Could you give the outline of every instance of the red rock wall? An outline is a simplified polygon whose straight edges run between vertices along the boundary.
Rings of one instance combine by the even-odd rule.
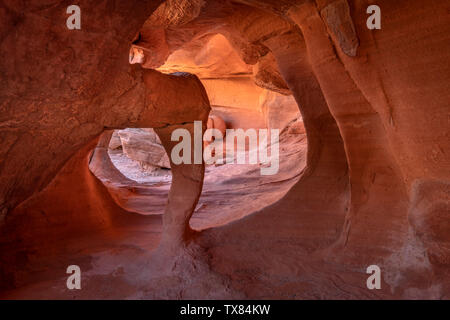
[[[68,31],[65,27],[65,8],[61,5],[47,7],[37,4],[3,4],[0,11],[1,41],[0,120],[0,201],[4,235],[17,220],[19,209],[12,211],[19,203],[43,189],[71,157],[107,128],[140,127],[158,127],[206,118],[209,108],[205,92],[198,80],[188,80],[128,66],[127,49],[142,24],[140,46],[152,52],[143,66],[154,68],[162,65],[170,54],[193,40],[212,33],[220,33],[226,37],[246,64],[264,66],[264,58],[271,54],[267,78],[254,76],[256,84],[293,94],[303,117],[308,139],[308,164],[298,184],[276,204],[232,224],[203,232],[195,239],[211,254],[211,270],[230,277],[233,288],[250,297],[293,297],[301,291],[301,297],[405,297],[448,298],[450,291],[448,269],[449,257],[450,179],[449,160],[450,42],[449,5],[444,1],[395,1],[381,0],[376,3],[382,8],[382,30],[368,30],[366,8],[372,1],[308,0],[298,2],[249,0],[242,4],[212,1],[172,11],[170,0],[145,22],[159,2],[126,1],[117,6],[81,2],[85,22],[81,31]],[[193,209],[173,205],[167,208],[167,218],[176,222],[177,227],[164,232],[177,246],[190,239],[186,224]],[[382,291],[366,293],[365,268],[371,264],[381,265],[384,274]],[[97,212],[93,220],[109,216],[110,207],[91,199],[85,203],[97,203],[86,215]],[[32,223],[14,229],[14,233],[35,232]],[[259,281],[239,273],[243,268],[261,276]],[[23,215],[37,216],[32,209]],[[292,284],[283,286],[284,278]],[[179,191],[174,186],[172,197]],[[192,171],[197,178],[203,174]],[[53,192],[67,192],[57,188]]]

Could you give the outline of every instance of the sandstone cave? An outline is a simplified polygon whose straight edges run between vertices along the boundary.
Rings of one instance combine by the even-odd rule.
[[[72,30],[68,25],[67,1],[22,1],[0,1],[0,292],[0,299],[450,299],[450,2],[439,0],[145,0],[77,1],[81,24]],[[248,160],[254,150],[249,136],[240,149],[227,141],[228,133],[238,129],[255,130],[259,157],[264,132],[278,134],[263,148],[269,159],[277,159],[276,174],[260,174],[268,163],[224,163],[229,157]],[[199,139],[212,128],[224,138],[200,143],[203,151],[214,146],[214,160],[207,161],[193,148],[183,153],[192,163],[176,163],[171,155],[178,142],[173,140],[173,132],[180,129]],[[83,290],[70,290],[66,287],[67,267],[74,264],[82,270]],[[368,266],[378,265],[382,275],[381,287],[371,291],[366,284]],[[369,28],[367,8],[373,4],[381,8],[381,28]]]

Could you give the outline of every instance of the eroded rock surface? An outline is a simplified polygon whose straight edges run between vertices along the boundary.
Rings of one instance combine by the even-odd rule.
[[[172,0],[166,1],[125,1],[115,5],[79,1],[83,16],[82,30],[71,31],[66,28],[66,3],[43,4],[39,1],[1,3],[0,16],[0,229],[0,284],[2,297],[27,298],[69,297],[69,293],[54,288],[63,281],[56,275],[66,260],[78,260],[89,272],[87,279],[94,289],[85,291],[77,298],[245,298],[308,299],[403,298],[450,299],[449,246],[449,171],[450,27],[447,2],[439,0],[376,1],[382,12],[382,29],[370,30],[366,27],[368,1],[346,0],[294,0],[196,1]],[[276,105],[292,107],[294,98],[303,119],[285,130],[286,135],[306,131],[308,142],[306,164],[297,183],[280,199],[266,208],[253,208],[233,221],[217,218],[199,233],[189,223],[202,192],[204,164],[172,166],[173,180],[162,220],[156,216],[144,217],[119,205],[126,188],[105,187],[89,170],[88,163],[97,175],[125,185],[131,183],[105,160],[112,129],[155,128],[168,154],[174,143],[169,134],[176,127],[192,131],[192,121],[202,120],[205,127],[211,107],[231,127],[266,128],[268,121],[284,128],[288,119],[277,117]],[[373,263],[382,269],[382,289],[368,291],[366,268]],[[276,98],[265,99],[270,105],[265,117],[259,103],[262,93]],[[212,196],[220,205],[227,206],[227,191]],[[142,64],[129,64],[130,48],[144,57],[130,55]],[[291,150],[280,150],[281,158]],[[242,180],[242,188],[252,187]]]

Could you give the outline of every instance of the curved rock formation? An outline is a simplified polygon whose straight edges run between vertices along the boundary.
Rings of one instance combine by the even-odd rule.
[[[407,298],[450,299],[449,247],[450,189],[449,150],[450,50],[448,4],[441,0],[377,1],[382,13],[382,28],[371,30],[366,26],[368,1],[342,0],[274,0],[202,1],[169,0],[162,1],[126,1],[113,5],[81,1],[82,30],[67,30],[64,2],[45,6],[37,1],[0,4],[0,111],[0,283],[5,297],[27,297],[26,283],[40,283],[39,289],[52,277],[39,269],[41,256],[64,253],[64,257],[76,257],[81,247],[64,245],[66,236],[89,243],[89,236],[96,232],[97,242],[129,243],[133,229],[152,244],[139,244],[140,251],[120,256],[127,269],[114,285],[125,288],[121,297],[156,298]],[[193,133],[193,121],[201,120],[205,130],[210,108],[234,127],[242,126],[227,107],[237,105],[246,128],[266,128],[266,122],[284,128],[293,119],[277,118],[276,106],[288,110],[294,99],[300,111],[308,141],[306,166],[296,184],[278,202],[221,226],[210,224],[207,229],[195,233],[189,223],[200,196],[204,177],[204,164],[171,164],[173,178],[162,226],[159,218],[130,214],[88,169],[89,160],[96,175],[125,182],[121,173],[105,170],[110,165],[104,157],[112,129],[135,128],[155,128],[168,154],[176,143],[170,139],[172,130],[183,127]],[[382,269],[381,290],[368,290],[366,268],[374,263]],[[100,293],[105,298],[114,296],[102,290],[82,293],[81,298]],[[266,95],[266,115],[261,114],[260,97]],[[149,266],[151,278],[138,278],[145,266]],[[302,130],[301,124],[286,129],[287,134]],[[226,207],[226,194],[215,199]],[[94,275],[87,281],[95,281],[96,266],[88,266]],[[104,260],[98,270],[110,268]],[[99,282],[111,279],[112,271]],[[58,290],[48,294],[58,298]],[[161,235],[146,237],[145,232]],[[290,150],[280,150],[281,157]]]

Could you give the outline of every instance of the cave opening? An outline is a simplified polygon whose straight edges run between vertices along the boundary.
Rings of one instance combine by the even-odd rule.
[[[258,53],[262,61],[248,61],[225,32],[210,30],[202,31],[184,43],[169,49],[158,44],[164,35],[153,24],[151,16],[144,25],[131,45],[129,60],[131,64],[139,63],[143,69],[156,71],[165,75],[178,75],[191,74],[198,78],[207,95],[208,104],[211,109],[205,125],[221,130],[256,130],[258,143],[260,139],[259,130],[276,130],[280,133],[278,143],[266,147],[279,149],[279,170],[273,175],[261,175],[262,163],[227,164],[215,163],[206,165],[202,191],[188,224],[195,232],[227,225],[244,217],[268,207],[283,198],[298,181],[306,164],[307,142],[305,128],[297,103],[279,71],[274,57],[265,49]],[[93,247],[100,251],[95,259],[109,259],[112,251],[118,250],[121,262],[126,268],[134,266],[127,263],[134,254],[133,248],[155,250],[166,232],[161,224],[167,214],[174,175],[168,164],[169,158],[156,131],[165,126],[156,121],[154,128],[138,125],[152,123],[151,119],[145,119],[128,128],[129,117],[118,125],[113,112],[109,109],[101,127],[90,136],[92,140],[73,153],[47,189],[37,197],[38,206],[31,202],[20,208],[35,220],[39,220],[39,230],[34,234],[47,234],[46,224],[39,219],[41,215],[55,216],[54,221],[60,225],[70,225],[64,235],[64,249],[52,243],[39,242],[39,251],[44,252],[50,248],[56,252],[70,253],[85,251],[90,255]],[[249,136],[241,148],[224,144],[225,156],[232,147],[236,159],[242,153],[247,160],[253,149]],[[61,261],[53,261],[45,253],[30,264],[34,267],[20,266],[30,270],[49,258],[49,269],[59,269]],[[175,112],[184,113],[184,108],[171,105],[176,111],[162,115],[176,118]],[[163,95],[165,87],[155,81],[158,88],[157,95]],[[5,268],[9,278],[14,277],[17,271]],[[13,287],[27,283],[30,279],[23,279],[21,283],[11,282]],[[17,265],[18,256],[11,255],[12,265]],[[184,190],[175,189],[173,194],[184,196]],[[81,183],[76,189],[72,187],[81,176]],[[190,97],[189,90],[180,93]],[[58,195],[57,200],[53,199],[53,192]],[[50,230],[60,237],[58,230]],[[141,216],[154,216],[144,220]],[[130,105],[136,101],[125,101]],[[46,205],[51,202],[50,210]],[[90,268],[88,264],[81,268]]]
[[[206,128],[220,130],[223,139],[211,142],[204,142],[203,149],[221,142],[221,159],[214,158],[212,162],[206,164],[203,189],[190,223],[193,230],[201,230],[225,224],[262,209],[282,198],[298,180],[306,164],[307,140],[302,118],[296,101],[281,77],[273,58],[268,58],[265,66],[256,66],[245,62],[224,34],[213,32],[204,32],[168,52],[156,44],[159,40],[155,35],[156,29],[149,18],[131,44],[129,60],[130,64],[139,64],[144,68],[153,68],[164,74],[174,74],[189,73],[197,76],[205,88],[211,107]],[[117,203],[127,211],[148,215],[158,215],[163,214],[172,179],[169,157],[165,151],[157,134],[150,128],[125,128],[111,132],[107,154],[112,164],[123,176],[117,181],[97,175],[107,187]],[[250,155],[260,152],[260,145],[263,139],[258,133],[266,129],[269,135],[276,129],[279,141],[275,145],[267,144],[267,154],[275,154],[268,149],[276,147],[279,154],[276,173],[265,176],[260,173],[265,165],[258,156],[258,161],[249,163]],[[245,133],[255,130],[257,147],[251,145],[251,135],[245,135],[245,144],[241,147],[225,143],[227,131],[241,130]],[[243,156],[245,163],[229,163],[228,154],[235,159]],[[211,154],[215,156],[219,147],[215,146]],[[123,188],[130,192],[121,192]]]
[[[195,230],[201,230],[225,224],[267,207],[283,197],[298,180],[306,164],[307,141],[302,119],[296,102],[287,88],[275,90],[258,84],[255,80],[254,66],[245,63],[224,35],[215,33],[202,36],[184,45],[169,55],[164,64],[156,69],[161,72],[168,74],[187,72],[194,74],[198,77],[205,88],[212,108],[205,128],[221,131],[221,137],[215,141],[203,142],[203,149],[210,147],[214,156],[213,160],[206,164],[203,189],[194,213],[190,221],[190,226]],[[128,211],[148,215],[163,215],[172,179],[170,167],[170,160],[154,130],[150,128],[126,128],[111,132],[107,153],[112,164],[125,178],[120,177],[119,181],[97,175],[107,187],[118,204]],[[273,156],[277,147],[277,171],[270,175],[261,175],[262,167],[268,167],[258,156],[256,162],[249,161],[251,154],[261,154],[263,137],[259,134],[266,129],[269,136],[266,154]],[[148,64],[147,51],[143,37],[139,36],[132,44],[130,52],[130,63],[139,63],[145,68]],[[226,142],[226,132],[231,132],[241,130],[245,135],[245,143],[241,146]],[[278,142],[271,146],[270,133],[276,131]],[[253,131],[256,144],[252,144],[252,135]],[[237,163],[238,158],[246,160],[242,163]],[[219,159],[217,156],[219,145],[221,150]],[[124,192],[120,190],[125,189],[130,192]]]

